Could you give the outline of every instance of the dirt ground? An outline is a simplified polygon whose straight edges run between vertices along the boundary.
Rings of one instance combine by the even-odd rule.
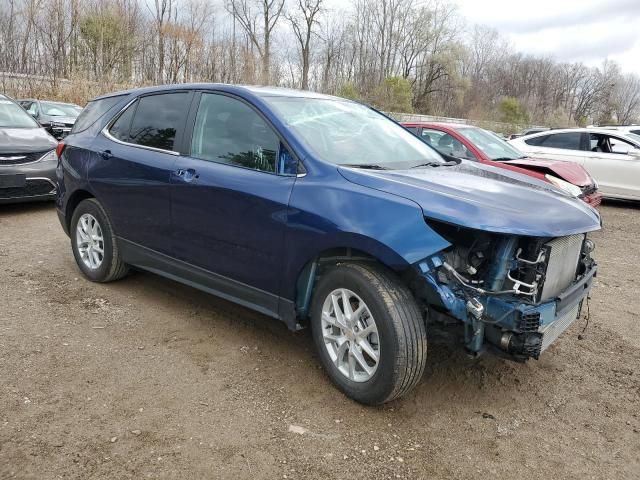
[[[517,365],[487,355],[473,362],[458,347],[430,346],[428,366],[422,383],[409,396],[380,408],[362,407],[338,393],[321,370],[308,332],[289,333],[282,323],[151,274],[137,273],[111,285],[92,284],[80,276],[52,205],[0,206],[0,479],[121,479],[125,478],[200,479],[358,479],[363,478],[640,479],[640,291],[637,278],[640,259],[640,206],[611,202],[601,208],[606,228],[595,236],[600,270],[590,305],[591,320],[584,334],[585,320],[578,320],[539,360]]]

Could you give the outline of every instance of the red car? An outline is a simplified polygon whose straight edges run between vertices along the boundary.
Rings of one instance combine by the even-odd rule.
[[[493,133],[470,125],[462,124],[427,122],[406,122],[402,125],[441,153],[468,160],[476,161],[528,175],[550,183],[578,197],[593,207],[599,206],[602,198],[595,181],[582,166],[569,162],[530,158]]]

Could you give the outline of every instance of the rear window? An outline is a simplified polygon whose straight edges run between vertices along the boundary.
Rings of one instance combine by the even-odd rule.
[[[94,123],[108,111],[112,107],[122,99],[122,96],[113,96],[89,102],[78,117],[72,129],[72,133],[76,133],[85,130]]]

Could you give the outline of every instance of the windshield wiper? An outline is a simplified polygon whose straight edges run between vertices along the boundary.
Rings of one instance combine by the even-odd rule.
[[[410,167],[411,169],[423,167],[434,167],[447,166],[451,166],[458,165],[458,162],[452,161],[447,161],[445,162],[429,162],[421,164],[420,164]]]
[[[378,170],[389,170],[389,168],[383,166],[378,164],[340,164],[340,166],[350,167],[355,168],[369,169]]]

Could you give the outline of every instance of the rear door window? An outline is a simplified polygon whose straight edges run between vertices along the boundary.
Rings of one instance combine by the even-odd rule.
[[[112,96],[114,97],[109,97],[92,101],[88,103],[76,120],[72,129],[72,133],[84,131],[94,123],[106,113],[117,103],[122,99],[122,96]]]
[[[175,149],[177,135],[182,132],[189,106],[190,91],[150,95],[140,98],[131,125],[128,142],[142,146],[171,151]]]
[[[571,150],[580,150],[581,136],[583,135],[579,132],[567,132],[563,133],[550,134],[537,145],[539,145],[544,147]]]

